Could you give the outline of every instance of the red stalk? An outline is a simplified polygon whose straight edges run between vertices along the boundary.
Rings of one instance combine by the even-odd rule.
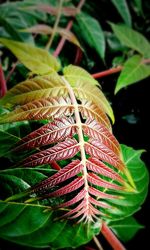
[[[66,39],[62,37],[60,40],[60,41],[56,49],[53,54],[56,58],[60,53],[65,43]],[[79,5],[78,3],[76,10],[77,8],[77,14],[79,12],[83,5],[85,1],[86,0],[80,0]],[[69,21],[66,27],[66,31],[70,31],[73,25],[73,19]]]
[[[102,225],[101,231],[103,235],[106,239],[109,244],[111,245],[114,250],[125,250],[125,248],[122,244],[117,238],[115,235],[109,228],[106,224],[107,223],[103,222]]]
[[[7,87],[5,78],[4,73],[2,68],[2,64],[0,64],[0,97],[2,97],[6,94],[7,90]]]
[[[123,69],[123,66],[117,66],[119,67],[109,69],[104,71],[92,74],[93,78],[97,79],[98,78],[99,78],[112,74],[119,72]]]

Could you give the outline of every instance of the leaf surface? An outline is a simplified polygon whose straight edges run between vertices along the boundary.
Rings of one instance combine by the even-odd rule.
[[[100,58],[104,60],[105,54],[105,40],[103,31],[100,25],[97,21],[97,20],[90,16],[86,14],[82,13],[81,13],[77,15],[76,16],[76,20],[77,20],[80,31],[80,33],[82,36],[84,40],[91,48],[95,49],[98,54],[100,57]]]
[[[110,24],[113,31],[117,37],[121,42],[121,43],[130,48],[138,52],[146,58],[149,58],[150,56],[150,44],[146,38],[140,33],[124,25],[118,25],[111,23]]]
[[[150,66],[146,65],[145,66],[141,57],[137,55],[136,55],[132,57],[125,62],[124,67],[117,81],[116,87],[115,89],[115,93],[116,93],[121,89],[139,81],[144,79],[149,76],[150,76]]]
[[[42,75],[47,74],[53,71],[57,71],[60,69],[60,65],[56,58],[51,55],[45,50],[26,43],[17,42],[15,41],[3,38],[0,38],[0,43],[1,43],[9,49],[19,60],[21,62],[30,70],[34,73]]]
[[[125,23],[129,26],[131,26],[132,21],[131,19],[131,15],[129,10],[128,5],[126,0],[111,0],[114,5],[118,11]]]

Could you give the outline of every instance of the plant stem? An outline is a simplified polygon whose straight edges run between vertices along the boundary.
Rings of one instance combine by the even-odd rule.
[[[2,97],[6,94],[7,90],[7,87],[5,78],[4,73],[2,68],[2,64],[0,62],[0,97]]]
[[[60,53],[63,48],[64,45],[66,40],[63,36],[60,40],[60,41],[56,49],[53,54],[56,58]],[[80,11],[85,2],[85,0],[80,0],[80,1],[77,7],[77,13]],[[71,29],[73,25],[73,19],[71,19],[68,23],[66,27],[66,31],[72,30]]]
[[[14,63],[13,64],[13,65],[6,78],[6,82],[8,82],[11,76],[15,70],[17,65],[19,61],[18,60]]]
[[[93,242],[94,241],[96,245],[98,250],[104,250],[96,236],[94,236],[93,238]]]
[[[112,74],[117,73],[123,70],[124,67],[122,66],[118,66],[114,68],[113,68],[100,72],[92,74],[93,78],[98,79],[96,78],[101,78]],[[149,64],[150,63],[150,59],[144,59],[143,61],[142,59],[142,64]]]
[[[52,33],[48,42],[46,46],[46,48],[48,51],[51,46],[54,38],[54,37],[56,33],[57,28],[60,20],[62,7],[63,5],[63,0],[60,0],[58,9],[58,13],[56,19],[52,32]]]
[[[101,231],[103,235],[106,239],[110,245],[111,245],[114,250],[125,250],[125,248],[122,244],[117,238],[115,235],[109,228],[105,222],[103,222],[102,225]]]

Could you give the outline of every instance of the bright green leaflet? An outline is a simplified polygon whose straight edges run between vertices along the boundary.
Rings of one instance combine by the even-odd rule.
[[[146,38],[143,35],[136,31],[124,25],[118,25],[111,23],[110,24],[113,31],[117,37],[121,42],[121,43],[130,48],[138,52],[146,58],[149,58],[150,56],[150,44]]]
[[[23,43],[3,38],[0,38],[0,43],[1,43],[9,49],[19,60],[20,61],[32,72],[37,74],[44,75],[50,73],[54,71],[58,71],[60,69],[60,65],[57,59],[51,55],[44,49],[39,48],[27,43]]]
[[[125,62],[124,67],[117,81],[116,87],[115,90],[115,94],[121,89],[124,87],[128,86],[137,82],[149,76],[150,76],[150,66],[146,65],[143,64],[142,60],[143,60],[141,56],[137,55],[135,55],[129,59]]]
[[[76,19],[78,23],[78,27],[79,31],[78,31],[83,38],[86,43],[91,47],[95,49],[99,56],[104,60],[105,54],[105,40],[103,31],[100,25],[97,20],[87,14],[81,13],[76,16]]]
[[[114,5],[118,11],[125,23],[129,26],[131,26],[132,22],[130,13],[127,2],[126,0],[111,0]]]

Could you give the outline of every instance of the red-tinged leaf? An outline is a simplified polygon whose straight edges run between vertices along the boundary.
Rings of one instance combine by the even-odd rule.
[[[53,32],[53,28],[47,25],[43,24],[37,24],[39,25],[32,26],[32,27],[21,30],[21,31],[29,33],[40,34],[52,34]],[[65,39],[69,41],[77,46],[81,48],[80,44],[76,36],[70,31],[65,29],[65,28],[58,27],[55,29],[55,33],[57,33]]]
[[[17,144],[16,148],[13,149],[16,150],[22,150],[40,147],[43,146],[57,142],[59,142],[73,136],[76,132],[76,124],[74,123],[74,119],[71,117],[61,117],[63,118],[58,118],[51,122],[32,132],[28,135],[20,140]]]
[[[54,146],[49,149],[42,151],[32,155],[25,159],[22,163],[25,166],[36,166],[50,163],[54,161],[62,160],[63,159],[67,159],[72,157],[78,152],[80,148],[79,145],[75,139],[71,139],[67,138],[64,142],[61,142]]]
[[[112,206],[111,206],[104,202],[97,200],[90,196],[89,199],[90,202],[95,205],[103,208],[112,209]]]
[[[90,137],[91,138],[93,138],[98,139],[101,143],[105,145],[115,153],[119,156],[120,156],[120,146],[118,142],[115,137],[114,137],[112,133],[110,133],[106,127],[102,124],[98,123],[96,120],[88,118],[85,123],[84,128],[84,133]]]
[[[61,204],[57,206],[57,208],[66,207],[68,207],[76,203],[84,198],[86,192],[83,188],[75,197],[68,201]]]
[[[45,180],[40,183],[40,184],[33,187],[30,189],[34,192],[36,192],[48,189],[51,187],[53,187],[67,180],[72,177],[76,176],[81,170],[83,167],[80,161],[79,160],[75,160],[63,168],[58,171],[57,173]]]
[[[111,129],[110,121],[109,120],[107,116],[102,109],[100,109],[97,105],[90,101],[82,100],[82,105],[79,105],[79,109],[81,113],[83,118],[87,118],[94,119],[108,128]]]
[[[115,195],[108,194],[98,190],[98,189],[95,188],[90,186],[89,189],[89,193],[97,197],[104,199],[117,199],[118,197],[119,196]]]
[[[85,147],[87,154],[91,155],[93,157],[97,158],[106,162],[112,165],[118,169],[123,171],[125,167],[124,166],[120,159],[114,152],[107,148],[107,146],[106,146],[99,141],[95,139],[90,139],[89,141],[85,143]]]
[[[96,158],[89,158],[87,161],[87,166],[88,170],[90,170],[98,174],[100,174],[104,176],[109,177],[111,179],[115,180],[119,182],[124,183],[124,181],[122,177],[112,169],[106,165],[101,161]]]
[[[84,182],[83,177],[77,177],[77,178],[68,184],[59,189],[57,189],[57,190],[42,197],[44,199],[50,197],[55,197],[64,195],[72,192],[78,189],[82,186],[83,186]]]
[[[34,120],[49,119],[54,117],[57,118],[64,115],[69,115],[73,113],[73,106],[72,106],[69,98],[65,98],[62,97],[58,98],[50,98],[33,101],[26,104],[7,114],[2,115],[0,119],[0,123],[4,123],[17,121],[30,120]]]
[[[40,4],[32,6],[25,8],[31,10],[41,11],[45,13],[51,14],[52,15],[56,15],[57,17],[58,13],[58,7],[55,7],[49,4],[48,5],[46,4]],[[74,7],[62,7],[62,13],[66,16],[75,16],[77,13],[77,9]]]
[[[63,215],[62,217],[69,217],[70,219],[70,215],[72,215],[80,211],[80,209],[82,209],[84,205],[84,199],[78,206],[72,209],[68,212]]]
[[[89,173],[88,176],[88,178],[87,178],[89,182],[100,187],[103,187],[108,189],[119,190],[124,190],[124,187],[122,186],[117,185],[113,183],[106,181],[102,179],[98,176],[92,173]]]

